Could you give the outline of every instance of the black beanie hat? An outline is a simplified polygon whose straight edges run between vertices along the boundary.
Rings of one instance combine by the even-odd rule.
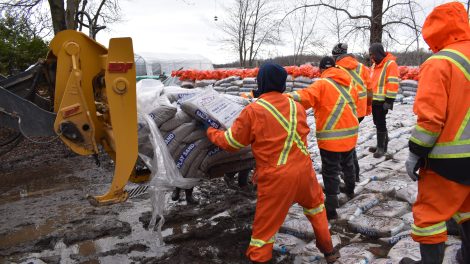
[[[373,55],[374,55],[376,64],[377,63],[379,63],[386,57],[386,53],[382,44],[380,43],[372,43],[369,49],[369,53]]]
[[[326,69],[330,68],[335,66],[335,61],[332,57],[326,56],[322,58],[319,65],[319,68],[323,70]]]
[[[273,91],[277,91],[281,93],[285,91],[286,87],[287,72],[283,67],[275,63],[271,62],[265,62],[259,69],[257,77],[257,81],[258,89],[254,91],[254,96],[258,98],[261,94]]]
[[[335,45],[332,51],[332,55],[335,57],[345,54],[347,54],[348,45],[345,43],[339,43]]]

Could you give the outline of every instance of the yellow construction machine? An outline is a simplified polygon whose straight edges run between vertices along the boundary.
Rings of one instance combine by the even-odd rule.
[[[114,178],[107,193],[99,196],[89,196],[90,202],[94,205],[108,204],[125,201],[128,196],[124,188],[134,170],[138,151],[137,136],[136,81],[133,47],[131,38],[112,38],[107,49],[81,32],[67,30],[58,33],[51,42],[48,57],[21,74],[0,81],[0,126],[14,129],[26,137],[57,135],[71,150],[81,155],[97,155],[102,150],[106,151],[115,162]]]

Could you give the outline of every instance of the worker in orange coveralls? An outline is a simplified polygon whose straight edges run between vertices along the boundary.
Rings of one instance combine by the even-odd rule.
[[[246,254],[253,263],[259,263],[268,262],[272,257],[272,251],[275,235],[284,221],[289,209],[293,203],[297,202],[303,207],[304,213],[312,225],[316,238],[316,245],[324,255],[328,263],[332,263],[339,257],[339,253],[333,248],[327,220],[323,202],[323,193],[317,181],[310,157],[307,148],[307,135],[310,130],[306,121],[306,113],[302,106],[282,94],[285,90],[287,73],[283,67],[269,62],[261,66],[257,78],[258,88],[254,94],[258,98],[256,102],[246,106],[232,126],[225,131],[209,128],[207,132],[208,137],[214,144],[228,151],[236,151],[250,144],[256,161],[256,168],[254,180],[257,185],[257,202],[251,240]]]
[[[358,92],[357,115],[359,123],[363,120],[365,116],[370,115],[372,111],[372,99],[373,93],[369,83],[370,81],[370,69],[357,60],[354,55],[347,53],[348,45],[345,43],[339,43],[334,46],[332,53],[334,59],[335,59],[337,67],[347,72],[351,77],[351,79]],[[356,150],[353,155],[356,177],[356,182],[360,181],[359,175],[360,171]]]
[[[386,116],[389,110],[393,110],[393,106],[398,90],[399,85],[398,72],[398,66],[396,62],[396,59],[391,53],[385,52],[381,43],[372,43],[369,49],[369,53],[373,66],[372,75],[370,85],[373,91],[372,112],[374,125],[376,126],[377,140],[377,146],[369,148],[369,151],[374,153],[374,158],[379,158],[383,156],[387,153],[388,143],[389,139],[386,124]]]
[[[357,142],[358,132],[358,120],[356,112],[356,106],[358,98],[356,89],[351,85],[351,77],[344,71],[336,67],[334,59],[330,57],[324,57],[320,62],[321,79],[315,82],[307,88],[302,90],[293,92],[289,94],[295,100],[301,103],[306,109],[313,108],[316,122],[316,135],[322,162],[322,175],[325,188],[326,199],[325,203],[328,220],[336,219],[338,216],[336,210],[339,206],[338,195],[340,191],[340,182],[339,175],[341,171],[344,173],[345,191],[347,195],[351,200],[354,196],[355,182],[355,177],[353,154]]]
[[[470,108],[470,27],[466,11],[463,5],[457,1],[437,6],[425,20],[422,31],[424,39],[434,53],[421,67],[417,94],[414,106],[414,111],[417,115],[417,124],[412,133],[409,143],[410,154],[406,163],[406,168],[409,175],[413,180],[418,180],[418,196],[413,208],[414,222],[411,235],[414,240],[420,243],[421,262],[415,262],[408,258],[403,259],[401,263],[412,263],[439,264],[443,262],[447,234],[446,221],[453,217],[460,226],[462,244],[457,256],[460,263],[470,264]],[[419,168],[419,177],[416,172]]]

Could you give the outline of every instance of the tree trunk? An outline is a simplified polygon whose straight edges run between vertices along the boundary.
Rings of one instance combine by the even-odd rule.
[[[372,0],[372,14],[371,19],[370,40],[370,44],[375,43],[381,43],[382,41],[383,28],[382,23],[382,18],[383,12],[382,14],[383,6],[383,0]]]
[[[75,17],[78,11],[80,0],[67,0],[67,5],[65,13],[66,23],[67,29],[77,29],[77,23]]]
[[[48,0],[50,6],[51,16],[54,32],[55,35],[59,32],[67,29],[66,21],[65,16],[64,1],[62,0]]]

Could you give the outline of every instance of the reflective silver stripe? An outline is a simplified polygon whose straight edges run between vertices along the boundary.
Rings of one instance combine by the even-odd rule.
[[[470,139],[470,107],[467,111],[467,113],[465,116],[463,121],[462,122],[455,139],[458,140],[466,140]]]
[[[463,158],[470,157],[470,141],[466,140],[469,142],[463,143],[459,142],[451,143],[443,143],[447,145],[445,145],[438,143],[434,146],[430,154],[429,155],[430,158]]]
[[[349,88],[345,87],[340,85],[332,79],[328,78],[323,79],[325,80],[332,84],[340,93],[345,99],[347,103],[350,107],[354,114],[355,115],[357,115],[356,111],[356,107],[355,102],[352,98],[349,92]]]
[[[262,247],[267,244],[272,243],[276,242],[275,241],[275,237],[274,236],[267,241],[262,240],[260,239],[256,239],[252,237],[250,241],[250,246],[258,247]]]
[[[299,94],[296,92],[291,93],[289,94],[291,95],[293,100],[299,102],[301,102],[301,98]]]
[[[396,77],[388,77],[387,80],[389,82],[395,83],[399,83],[399,79]]]
[[[310,215],[312,216],[322,212],[323,211],[325,207],[324,204],[319,205],[318,207],[310,209],[304,208],[303,209],[303,213],[306,215]]]
[[[381,95],[375,94],[373,96],[373,100],[380,101],[384,101],[385,99],[385,95]]]
[[[361,77],[360,77],[356,71],[348,69],[342,67],[343,69],[347,71],[352,78],[353,78],[354,82],[362,88],[361,90],[365,90],[366,89],[364,83],[364,82]]]
[[[417,125],[414,129],[410,138],[410,142],[411,141],[421,146],[426,147],[432,147],[435,143],[436,142],[438,137],[439,137],[439,133],[435,133],[429,132],[422,128],[418,126]]]
[[[470,212],[462,213],[464,212],[458,212],[451,217],[459,224],[462,222],[470,219]]]
[[[324,129],[327,130],[331,130],[333,127],[337,122],[338,121],[345,106],[345,99],[342,97],[340,97],[338,102],[335,107],[334,112],[331,113],[329,120]]]
[[[444,232],[447,231],[446,224],[445,222],[440,222],[440,223],[427,227],[421,228],[413,224],[412,227],[412,234],[419,236],[431,236],[439,234]]]
[[[379,80],[378,86],[378,90],[377,95],[385,95],[384,91],[385,83],[386,69],[387,71],[388,66],[391,62],[392,61],[387,61],[384,66],[381,73]]]
[[[444,49],[429,58],[430,59],[443,59],[448,60],[453,63],[453,64],[459,68],[469,81],[470,81],[470,60],[463,54],[458,51],[449,49]]]
[[[360,98],[361,99],[365,97],[367,97],[367,92],[365,91],[361,92],[358,94],[359,99]]]
[[[341,130],[323,131],[318,131],[316,134],[317,138],[321,140],[323,139],[325,140],[338,139],[342,138],[351,137],[357,135],[358,131],[358,127],[356,127],[354,128]]]
[[[386,96],[388,98],[394,98],[392,99],[396,98],[397,92],[395,92],[387,91]]]

